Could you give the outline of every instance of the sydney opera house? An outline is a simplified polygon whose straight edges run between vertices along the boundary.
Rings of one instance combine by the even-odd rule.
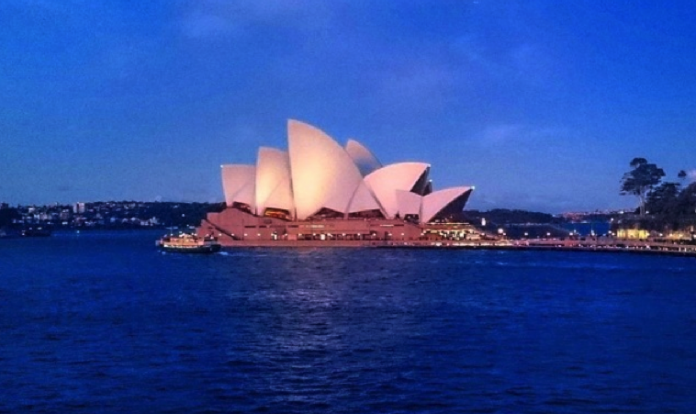
[[[260,147],[255,165],[223,165],[221,169],[226,208],[221,212],[209,213],[197,230],[199,235],[215,234],[223,245],[258,246],[336,245],[363,246],[399,243],[407,244],[425,240],[431,235],[449,231],[451,235],[463,235],[463,227],[448,223],[448,218],[462,211],[473,189],[467,186],[435,190],[429,178],[430,164],[418,162],[402,162],[383,166],[365,146],[352,139],[343,147],[320,129],[291,119],[288,123],[288,150]]]

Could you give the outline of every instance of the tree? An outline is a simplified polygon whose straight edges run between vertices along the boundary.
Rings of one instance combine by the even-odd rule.
[[[664,171],[653,163],[649,163],[645,158],[634,158],[629,165],[634,169],[624,174],[620,183],[622,184],[620,194],[623,195],[633,195],[638,197],[640,202],[640,214],[645,215],[645,206],[646,196],[652,189],[656,185],[660,182],[661,178],[665,176]]]
[[[680,184],[673,182],[663,182],[648,194],[646,202],[646,209],[653,214],[658,214],[670,216],[676,214],[678,199],[680,191]]]
[[[696,183],[691,183],[680,192],[678,199],[678,210],[680,214],[685,215],[689,215],[696,214]]]
[[[13,220],[21,218],[21,216],[17,210],[18,209],[8,207],[4,202],[0,207],[0,228],[12,224]]]

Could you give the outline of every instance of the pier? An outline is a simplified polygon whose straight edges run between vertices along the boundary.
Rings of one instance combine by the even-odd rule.
[[[421,241],[405,243],[393,242],[388,242],[379,247],[395,247],[444,248],[504,250],[552,250],[598,252],[615,253],[660,254],[687,256],[696,256],[696,244],[686,244],[682,242],[647,240],[630,240],[606,237],[582,239],[556,239],[552,238],[542,239],[514,240],[479,241],[452,241],[448,240],[436,241]]]

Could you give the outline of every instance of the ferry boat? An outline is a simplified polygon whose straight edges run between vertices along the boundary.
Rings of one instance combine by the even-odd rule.
[[[182,233],[178,235],[169,234],[163,237],[156,242],[156,244],[161,250],[166,252],[187,253],[200,253],[204,254],[218,252],[221,248],[221,246],[214,237],[210,236],[202,237],[194,234]]]

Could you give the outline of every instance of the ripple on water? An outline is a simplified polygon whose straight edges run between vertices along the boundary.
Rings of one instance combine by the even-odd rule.
[[[693,311],[696,265],[685,258],[577,253],[351,249],[229,249],[218,255],[194,257],[155,254],[149,240],[137,234],[49,240],[14,248],[11,259],[0,261],[0,326],[6,339],[0,342],[0,412],[326,412],[349,413],[380,412],[565,412],[659,412],[692,413],[696,402],[689,385],[696,383],[696,317]]]

